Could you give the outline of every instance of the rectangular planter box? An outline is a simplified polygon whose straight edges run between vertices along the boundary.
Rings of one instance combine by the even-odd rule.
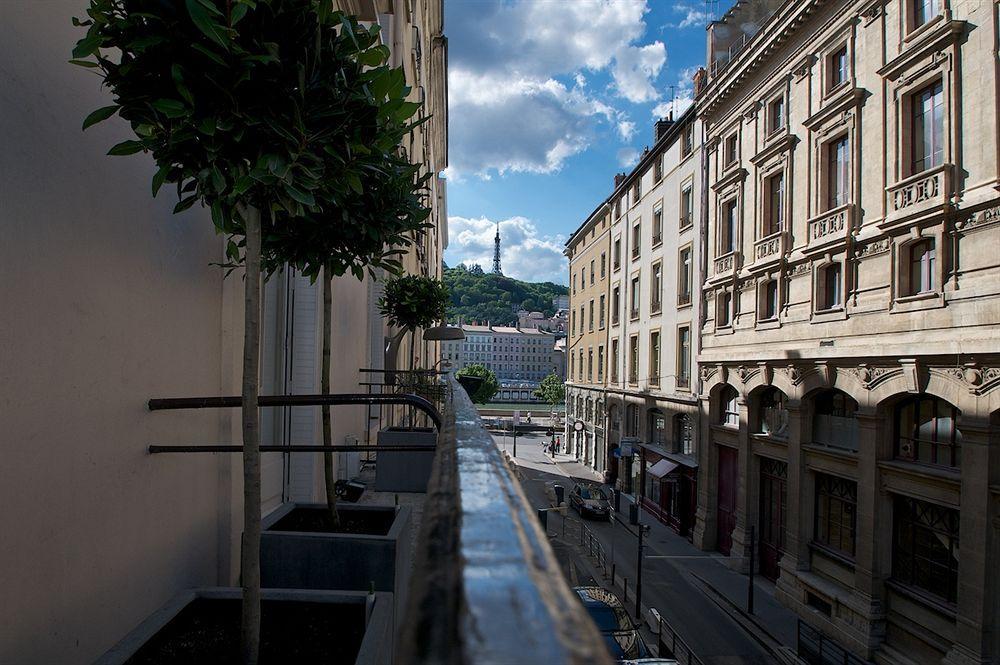
[[[326,510],[325,504],[286,503],[262,519],[261,560],[261,575],[263,588],[296,589],[323,589],[347,591],[367,591],[374,585],[374,591],[394,593],[392,625],[397,626],[406,602],[410,572],[411,510],[409,506],[389,506],[338,504],[338,512],[342,519],[370,515],[373,522],[381,523],[383,534],[340,533],[276,530],[281,527],[281,521],[295,510]]]
[[[263,590],[261,662],[299,662],[366,665],[389,665],[392,661],[391,617],[392,601],[390,594],[276,589]],[[96,661],[96,665],[136,665],[149,662],[185,665],[195,662],[241,663],[239,639],[241,589],[224,587],[185,590],[151,615]],[[319,652],[314,636],[318,633],[332,636],[329,657]],[[220,634],[218,619],[222,616],[230,639],[213,644]],[[199,647],[189,647],[192,634],[197,634]],[[163,657],[165,646],[172,657]],[[149,659],[159,653],[159,659]]]
[[[378,432],[377,442],[379,446],[408,445],[416,445],[427,446],[427,451],[410,451],[388,452],[378,455],[376,466],[376,474],[375,487],[376,491],[394,492],[426,492],[434,457],[437,439],[437,432],[431,428],[411,428],[389,427]]]

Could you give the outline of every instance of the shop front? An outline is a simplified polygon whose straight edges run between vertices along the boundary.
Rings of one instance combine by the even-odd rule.
[[[641,489],[640,503],[649,513],[681,535],[691,539],[695,518],[697,489],[697,463],[686,455],[671,453],[657,446],[649,444],[641,444],[641,455],[634,466],[638,473],[636,485]]]

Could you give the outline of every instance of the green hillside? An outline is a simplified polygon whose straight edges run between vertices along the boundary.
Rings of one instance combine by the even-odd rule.
[[[568,288],[551,282],[531,283],[485,272],[478,266],[467,268],[463,265],[444,269],[444,281],[451,294],[451,304],[448,315],[450,321],[455,322],[461,317],[465,323],[489,321],[493,325],[514,325],[517,320],[516,310],[541,311],[548,317],[554,314],[552,303],[553,297],[568,294]]]

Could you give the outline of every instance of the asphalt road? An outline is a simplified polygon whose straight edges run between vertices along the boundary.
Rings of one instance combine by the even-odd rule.
[[[655,607],[665,621],[689,646],[705,665],[754,665],[778,662],[758,641],[731,618],[712,598],[696,575],[699,568],[722,565],[712,557],[693,549],[686,540],[669,531],[660,528],[645,541],[643,565],[642,604],[644,608]],[[551,507],[552,485],[558,483],[570,490],[578,477],[593,483],[593,474],[579,464],[554,462],[541,450],[548,437],[533,435],[517,436],[517,458],[525,492],[534,507]],[[550,512],[548,530],[553,547],[562,564],[563,573],[571,585],[599,585],[611,589],[611,579],[605,577],[580,543],[581,517],[570,509],[563,537],[562,516]],[[634,589],[637,565],[637,538],[635,528],[626,523],[588,520],[582,522],[602,546],[610,569],[613,561],[618,585],[614,592],[622,598],[621,577],[628,578],[628,606],[634,618]],[[514,449],[511,437],[494,436],[498,445],[510,452]],[[627,520],[626,507],[622,505],[622,519]],[[643,522],[653,519],[647,514],[642,515]]]

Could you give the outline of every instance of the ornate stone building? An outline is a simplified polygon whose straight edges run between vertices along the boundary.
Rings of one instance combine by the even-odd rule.
[[[707,205],[700,366],[700,469],[696,545],[728,554],[734,566],[744,569],[753,539],[762,575],[776,581],[777,595],[803,618],[859,655],[883,663],[985,663],[1000,657],[998,581],[1000,549],[1000,171],[998,155],[997,3],[974,0],[762,1],[741,3],[709,28],[709,69],[696,104],[706,132]]]

